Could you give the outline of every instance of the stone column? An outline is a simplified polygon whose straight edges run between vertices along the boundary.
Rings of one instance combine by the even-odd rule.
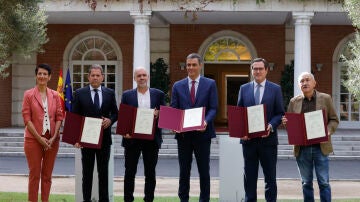
[[[293,12],[292,15],[294,20],[295,30],[295,36],[294,59],[294,96],[300,94],[301,90],[299,89],[297,80],[300,73],[305,71],[307,72],[311,72],[311,34],[310,30],[311,22],[310,22],[315,13],[312,12]]]
[[[133,65],[133,69],[140,66],[144,67],[150,74],[150,35],[149,22],[151,15],[151,11],[131,11],[130,14],[134,20],[134,44]],[[136,87],[136,83],[134,81],[133,83],[133,87]],[[150,86],[150,80],[147,85]]]

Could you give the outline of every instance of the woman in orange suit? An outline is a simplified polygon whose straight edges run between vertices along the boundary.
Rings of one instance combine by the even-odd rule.
[[[46,64],[40,64],[35,68],[36,81],[36,85],[34,88],[27,90],[24,94],[22,109],[22,114],[25,126],[24,141],[24,149],[28,164],[29,172],[28,195],[28,201],[34,202],[38,202],[39,181],[41,180],[41,198],[42,202],[48,202],[51,184],[52,173],[56,156],[58,151],[60,138],[59,133],[60,126],[63,119],[63,112],[60,97],[57,92],[48,88],[47,85],[51,77],[51,67]]]

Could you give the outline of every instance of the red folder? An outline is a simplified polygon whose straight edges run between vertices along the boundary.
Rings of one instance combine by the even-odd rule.
[[[147,134],[144,134],[134,133],[136,120],[137,110],[137,108],[133,106],[124,104],[121,103],[119,107],[118,117],[116,133],[121,135],[124,136],[128,133],[132,138],[139,139],[153,140],[154,139],[154,135],[155,129],[156,123],[155,125],[156,120],[154,118],[154,121],[151,135]]]
[[[97,144],[93,144],[84,142],[81,142],[81,138],[84,125],[84,122],[86,117],[73,113],[69,112],[66,112],[65,122],[64,125],[62,139],[63,142],[68,143],[74,145],[75,143],[79,143],[82,147],[100,149],[102,144],[103,134],[103,129],[101,129],[101,133],[99,137],[99,140]]]
[[[327,123],[325,111],[324,109],[322,110],[324,123],[325,133],[326,133],[324,137],[317,138],[313,139],[307,139],[306,128],[305,122],[304,113],[291,113],[285,112],[285,116],[287,119],[286,128],[288,135],[288,141],[290,145],[296,145],[303,146],[321,143],[321,142],[325,142],[329,140],[327,127]]]
[[[179,132],[184,132],[198,130],[204,129],[205,125],[204,126],[205,114],[205,107],[202,107],[202,116],[201,125],[192,127],[188,127],[184,128],[183,123],[184,125],[184,120],[185,110],[178,109],[167,106],[160,106],[159,119],[158,127],[161,128],[173,130]]]
[[[263,105],[264,109],[265,131],[263,131],[251,133],[248,132],[248,122],[247,107],[243,107],[235,106],[228,105],[227,108],[228,121],[229,135],[231,137],[241,138],[245,136],[249,136],[247,137],[252,138],[263,136],[268,134],[266,130],[267,126],[266,111],[265,105]]]

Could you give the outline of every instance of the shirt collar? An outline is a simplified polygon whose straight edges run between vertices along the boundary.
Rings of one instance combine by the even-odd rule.
[[[312,95],[310,100],[308,101],[311,101],[315,99],[316,97],[316,90],[314,90],[313,95]],[[303,94],[303,99],[305,100],[309,100],[304,96]]]
[[[267,80],[265,79],[264,81],[259,84],[263,87],[264,87]],[[258,83],[254,80],[253,83],[255,87],[256,87]]]
[[[137,93],[141,95],[145,95],[149,94],[149,89],[148,87],[144,94],[140,92],[137,90]]]
[[[93,91],[95,89],[90,85],[89,84],[90,90],[91,91]],[[97,88],[99,93],[100,91],[101,93],[101,85]]]
[[[200,77],[200,75],[195,79],[196,83],[199,83]],[[188,76],[187,79],[188,77],[188,83],[191,84],[193,80]]]

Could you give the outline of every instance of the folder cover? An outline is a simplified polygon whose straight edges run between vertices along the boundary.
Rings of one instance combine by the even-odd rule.
[[[198,130],[204,129],[205,109],[205,107],[200,107],[202,108],[201,115],[201,124],[196,126],[186,127],[184,127],[184,122],[185,110],[178,109],[167,106],[160,106],[159,118],[158,127],[166,129],[173,130],[177,132],[184,132]]]
[[[285,116],[287,119],[286,128],[288,136],[288,141],[290,145],[294,145],[303,146],[321,143],[321,142],[325,142],[329,140],[327,126],[327,122],[325,113],[326,113],[324,109],[322,111],[324,123],[325,133],[323,137],[321,137],[313,139],[309,139],[307,138],[306,125],[304,115],[304,113],[291,113],[285,112]]]
[[[92,144],[80,141],[81,139],[84,123],[86,117],[70,112],[67,111],[66,114],[65,120],[62,137],[62,142],[63,142],[74,145],[75,143],[79,143],[82,147],[100,149],[102,144],[103,133],[103,129],[101,129],[101,131],[99,135],[99,139],[97,144]]]
[[[263,131],[251,133],[248,132],[248,120],[247,107],[243,107],[235,106],[228,105],[227,108],[228,120],[229,136],[232,137],[241,138],[245,136],[247,136],[250,138],[262,137],[261,136],[267,135],[266,127],[267,127],[266,113],[266,109],[265,105],[263,105],[264,109],[265,131]]]
[[[118,117],[116,133],[121,135],[124,136],[128,133],[132,138],[139,139],[152,140],[154,139],[154,135],[156,123],[156,119],[154,118],[152,130],[152,134],[146,134],[134,133],[137,112],[137,108],[133,106],[121,103],[119,107]]]

